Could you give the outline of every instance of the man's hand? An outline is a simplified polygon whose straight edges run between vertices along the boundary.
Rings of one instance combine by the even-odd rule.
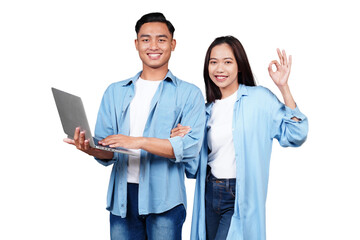
[[[178,125],[177,123],[177,127],[171,130],[171,134],[170,137],[172,138],[178,136],[183,137],[192,129],[188,126],[183,126],[179,123]]]
[[[89,140],[85,139],[85,132],[80,132],[80,128],[79,127],[75,129],[74,138],[74,139],[65,138],[63,141],[69,144],[76,146],[77,149],[86,153],[92,156],[96,157],[100,159],[109,160],[113,158],[113,153],[108,151],[105,151],[93,148],[90,147]]]
[[[133,137],[120,134],[116,135],[111,135],[100,141],[98,143],[104,146],[115,147],[121,147],[131,149],[138,149],[142,148],[143,142],[143,138],[141,137]]]

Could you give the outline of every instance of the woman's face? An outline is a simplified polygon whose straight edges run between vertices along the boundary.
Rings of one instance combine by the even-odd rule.
[[[224,43],[216,46],[212,49],[210,56],[209,65],[208,69],[210,78],[219,88],[222,94],[222,98],[225,98],[229,96],[237,90],[239,86],[238,81],[238,66],[235,57],[231,48],[228,44]]]

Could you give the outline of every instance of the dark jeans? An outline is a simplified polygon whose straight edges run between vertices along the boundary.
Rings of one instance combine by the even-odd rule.
[[[127,210],[127,214],[126,218],[122,218],[119,216],[114,215],[110,213],[110,231],[112,240],[181,240],[182,226],[185,220],[186,214],[185,207],[181,204],[163,213],[158,214],[140,215],[138,213],[138,184],[134,184],[128,183]]]
[[[206,181],[205,199],[206,219],[206,224],[207,240],[225,240],[227,236],[230,225],[231,219],[234,212],[235,193],[236,179],[216,179],[209,171]]]

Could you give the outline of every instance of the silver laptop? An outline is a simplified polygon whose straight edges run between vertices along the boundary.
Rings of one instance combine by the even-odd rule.
[[[122,153],[130,155],[136,155],[134,150],[119,147],[115,148],[112,148],[96,144],[101,139],[97,139],[92,136],[82,101],[80,97],[73,95],[55,88],[52,88],[53,95],[55,100],[64,131],[69,138],[73,139],[74,137],[75,128],[80,127],[80,131],[85,131],[85,139],[88,139],[91,147],[107,151],[116,152]]]

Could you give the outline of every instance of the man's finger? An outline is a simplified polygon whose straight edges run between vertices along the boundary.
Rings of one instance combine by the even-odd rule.
[[[85,140],[84,144],[84,148],[87,152],[90,148],[89,143],[89,140]]]
[[[79,141],[80,146],[82,147],[84,145],[85,137],[85,133],[83,130],[80,134]]]
[[[78,126],[75,130],[74,135],[74,139],[75,143],[78,141],[80,133],[80,129]]]
[[[70,144],[75,145],[75,141],[74,140],[69,138],[67,138],[63,139],[64,142]]]

